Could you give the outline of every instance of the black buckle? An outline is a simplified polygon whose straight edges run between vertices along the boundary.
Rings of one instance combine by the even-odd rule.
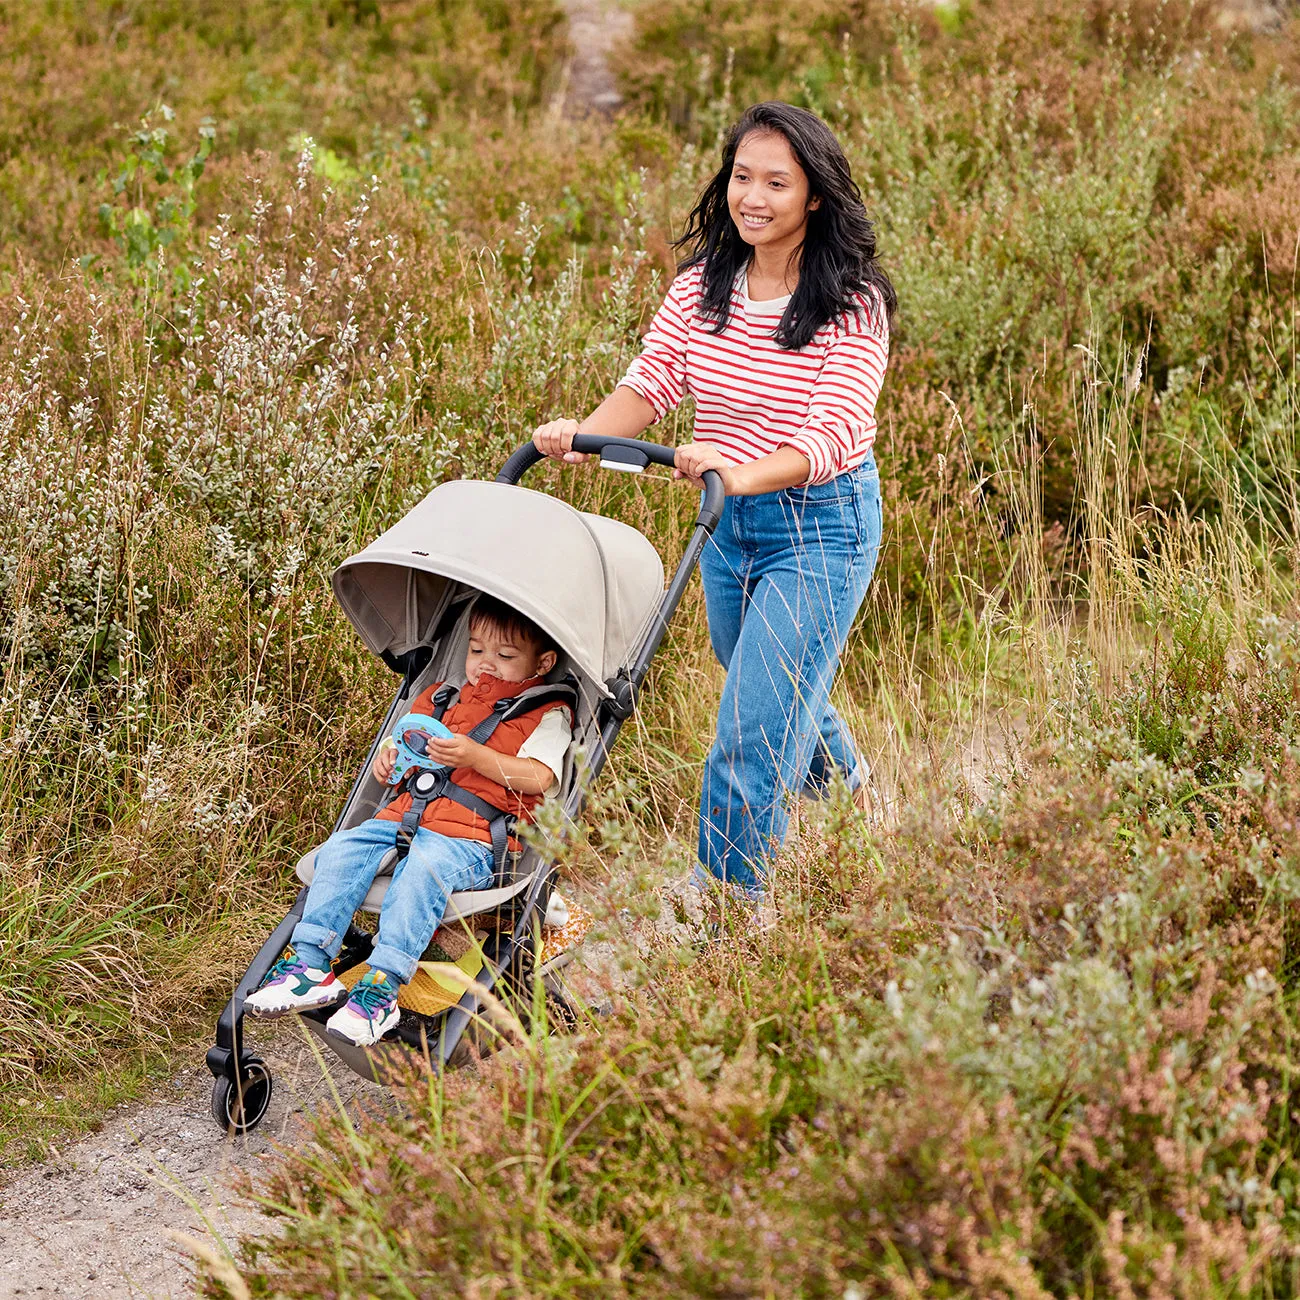
[[[425,769],[419,769],[411,780],[410,785],[410,793],[421,798],[430,798],[442,779],[442,774]]]
[[[636,689],[626,669],[620,669],[616,677],[607,681],[606,686],[612,697],[602,702],[602,707],[606,715],[621,721],[627,720],[635,712],[636,702]]]

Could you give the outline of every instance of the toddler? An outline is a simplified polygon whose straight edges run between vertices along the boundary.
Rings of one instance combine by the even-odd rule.
[[[319,851],[301,922],[294,929],[290,947],[244,1004],[247,1012],[266,1018],[343,1003],[327,1023],[327,1030],[361,1047],[375,1043],[399,1022],[398,989],[413,977],[420,959],[440,923],[452,892],[490,888],[494,879],[494,858],[488,821],[462,804],[442,796],[427,804],[405,857],[397,864],[383,904],[368,973],[348,992],[331,970],[349,924],[377,874],[382,857],[397,845],[403,816],[413,801],[406,790],[368,821],[332,835]],[[441,719],[455,735],[427,742],[430,764],[445,764],[455,785],[524,821],[557,784],[572,733],[569,707],[553,700],[500,723],[484,745],[467,734],[488,717],[496,703],[540,684],[557,662],[557,646],[539,627],[499,600],[480,595],[472,613],[463,689]],[[395,749],[379,751],[371,769],[376,781],[386,783],[396,760]],[[419,694],[410,711],[430,714],[438,682]]]

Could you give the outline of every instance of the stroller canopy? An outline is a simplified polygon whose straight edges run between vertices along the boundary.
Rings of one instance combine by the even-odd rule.
[[[583,513],[550,496],[513,485],[461,479],[439,485],[408,514],[334,572],[333,587],[340,604],[372,652],[401,654],[431,638],[453,583],[463,583],[501,599],[545,629],[600,691],[631,656],[658,607],[664,586],[663,564],[653,545],[637,530],[604,516]]]

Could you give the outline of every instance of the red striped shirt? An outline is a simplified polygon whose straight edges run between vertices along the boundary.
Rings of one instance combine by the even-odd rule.
[[[690,394],[695,402],[694,439],[714,443],[730,464],[744,464],[787,445],[798,449],[810,462],[809,484],[821,484],[858,466],[866,457],[876,437],[875,407],[888,359],[889,333],[882,304],[871,317],[866,294],[857,294],[858,309],[823,326],[805,348],[795,351],[781,348],[773,337],[787,301],[749,302],[744,272],[737,278],[728,325],[722,334],[711,333],[712,323],[700,313],[702,269],[698,264],[682,273],[673,282],[644,339],[643,351],[620,381],[651,403],[657,422]]]

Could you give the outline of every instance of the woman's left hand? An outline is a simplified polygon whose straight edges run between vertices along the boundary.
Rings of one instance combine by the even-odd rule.
[[[674,479],[685,479],[700,491],[704,489],[703,476],[706,471],[714,470],[721,476],[726,494],[733,495],[733,471],[735,467],[728,462],[715,445],[708,442],[692,442],[678,447],[675,452]]]

